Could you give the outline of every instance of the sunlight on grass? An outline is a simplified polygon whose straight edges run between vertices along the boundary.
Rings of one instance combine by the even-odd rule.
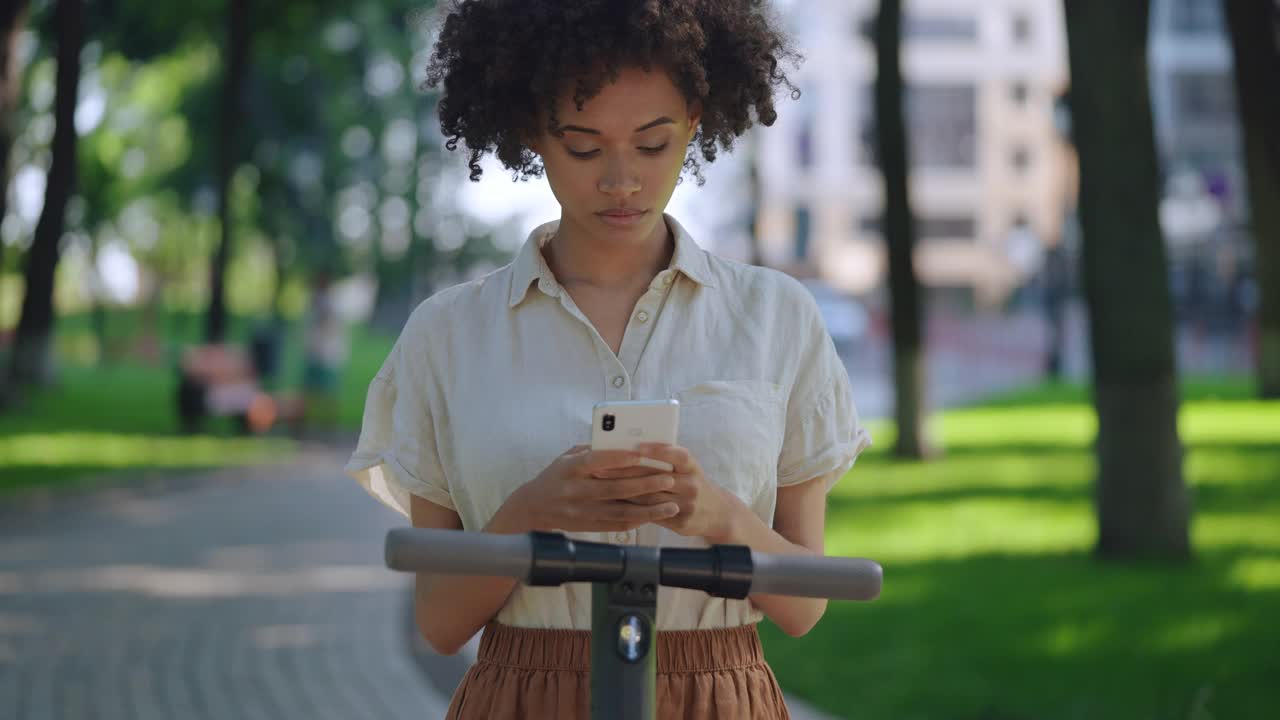
[[[1217,402],[1194,402],[1185,405],[1179,419],[1181,436],[1184,443],[1191,445],[1202,444],[1261,445],[1273,448],[1280,443],[1280,402],[1240,401],[1231,403]]]
[[[295,443],[285,439],[243,438],[225,438],[209,436],[156,436],[79,432],[62,433],[31,433],[0,437],[0,464],[34,466],[93,465],[109,468],[140,466],[163,467],[181,467],[215,465],[231,461],[238,463],[257,462],[286,457],[294,451]]]
[[[1096,432],[1096,418],[1091,407],[1081,405],[1040,408],[978,408],[961,410],[944,414],[940,423],[944,446],[985,447],[1006,448],[1023,444],[1070,448],[1088,446]]]
[[[155,435],[72,431],[0,435],[0,494],[34,488],[68,488],[109,481],[134,482],[160,472],[171,475],[189,471],[242,465],[286,462],[296,456],[296,442],[283,438]]]
[[[1056,453],[1047,459],[1043,454],[1008,452],[961,453],[957,448],[952,453],[938,463],[890,462],[880,454],[871,454],[860,459],[852,472],[838,483],[836,497],[895,498],[927,497],[931,494],[979,493],[996,494],[1002,491],[1033,489],[1040,494],[1081,491],[1080,476],[1092,467],[1090,458],[1080,452]]]
[[[1050,502],[989,498],[941,500],[930,502],[903,502],[894,507],[878,511],[844,513],[846,521],[834,525],[828,535],[828,552],[835,554],[863,554],[896,564],[936,558],[960,558],[996,552],[1015,553],[1036,553],[1052,551],[1084,551],[1092,543],[1093,519],[1087,508],[1076,503]]]
[[[1193,519],[1193,539],[1197,546],[1203,548],[1232,547],[1249,547],[1280,552],[1280,505],[1274,502],[1257,508],[1253,513],[1245,512],[1219,513],[1209,508],[1204,509]]]
[[[1273,590],[1280,589],[1280,558],[1272,557],[1245,557],[1234,562],[1227,577],[1235,584],[1245,588],[1261,590]],[[1274,544],[1280,545],[1280,540]]]

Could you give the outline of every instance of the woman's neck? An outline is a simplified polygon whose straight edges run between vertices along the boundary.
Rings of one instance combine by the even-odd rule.
[[[589,234],[562,219],[559,229],[542,250],[552,272],[563,287],[586,286],[602,290],[626,290],[648,285],[657,274],[669,266],[674,250],[674,238],[664,219],[660,218],[652,232],[642,239],[631,241],[611,241]]]

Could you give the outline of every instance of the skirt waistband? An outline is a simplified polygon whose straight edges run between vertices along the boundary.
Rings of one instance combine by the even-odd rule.
[[[484,627],[477,661],[518,668],[588,672],[590,668],[591,631],[580,630],[519,628],[492,621]],[[759,639],[757,624],[753,623],[735,627],[718,629],[658,631],[657,640],[657,669],[658,673],[702,672],[749,667],[764,664],[764,654]]]

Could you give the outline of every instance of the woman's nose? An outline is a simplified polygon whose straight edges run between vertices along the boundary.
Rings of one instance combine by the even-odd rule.
[[[630,164],[621,159],[612,159],[607,162],[604,173],[598,180],[598,188],[600,192],[617,197],[625,197],[638,192],[641,188],[640,178]]]

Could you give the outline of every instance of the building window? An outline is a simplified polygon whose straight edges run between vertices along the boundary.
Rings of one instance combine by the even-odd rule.
[[[1017,13],[1012,17],[1012,37],[1015,45],[1025,45],[1030,43],[1032,39],[1033,29],[1031,18],[1025,14]]]
[[[972,168],[976,162],[976,92],[973,86],[920,85],[910,87],[907,92],[906,113],[911,146],[909,150],[913,163],[923,167]]]
[[[976,219],[970,215],[935,215],[915,218],[915,228],[918,241],[944,240],[957,240],[972,241],[976,236]],[[858,221],[858,232],[862,235],[876,235],[883,236],[884,230],[883,218],[878,215],[861,217]]]
[[[879,214],[874,216],[864,216],[859,218],[858,223],[858,233],[862,235],[883,235],[883,220]]]
[[[970,169],[976,166],[977,144],[977,127],[976,88],[971,85],[936,85],[923,84],[908,86],[905,95],[904,110],[909,142],[908,152],[913,167],[944,169]],[[878,153],[874,123],[874,86],[864,87],[861,106],[862,120],[859,130],[859,142],[868,161],[878,166]]]
[[[932,240],[972,240],[976,234],[976,222],[972,216],[962,215],[955,216],[928,216],[920,219],[917,224],[917,234],[919,239],[923,241]]]
[[[1225,73],[1193,72],[1184,72],[1173,75],[1173,82],[1176,111],[1182,120],[1199,121],[1234,121],[1236,105],[1230,76]]]
[[[794,214],[794,256],[797,261],[803,262],[808,258],[811,235],[811,214],[808,206],[797,205]]]
[[[795,158],[796,165],[803,170],[808,170],[813,167],[815,159],[815,129],[817,115],[820,109],[817,102],[815,88],[802,93],[798,99],[794,110],[797,121],[793,137]]]
[[[855,19],[853,29],[854,35],[874,47],[876,42],[876,15],[874,10],[864,16]]]
[[[959,15],[934,15],[908,14],[904,21],[903,35],[906,40],[946,42],[975,42],[978,36],[976,19],[972,17]]]
[[[1029,148],[1019,145],[1014,148],[1011,157],[1011,163],[1016,172],[1020,174],[1025,172],[1031,167],[1031,152]]]
[[[976,18],[971,16],[950,14],[928,15],[916,13],[904,13],[901,32],[904,42],[916,41],[927,42],[973,43],[978,40],[978,28]],[[874,10],[856,21],[854,34],[874,46],[876,39],[876,13]]]
[[[944,169],[972,169],[978,161],[978,94],[973,85],[914,85],[907,87],[904,111],[909,154],[913,167]],[[862,118],[858,141],[869,164],[879,165],[879,152],[876,145],[876,93],[873,86],[863,87]]]
[[[813,164],[813,125],[811,117],[806,115],[802,120],[796,138],[796,145],[797,159],[799,167],[806,170],[812,168]]]
[[[1020,107],[1025,107],[1028,102],[1030,91],[1028,84],[1022,81],[1014,81],[1010,87],[1010,96],[1013,103]]]
[[[1170,8],[1170,27],[1174,33],[1188,35],[1221,33],[1223,29],[1220,0],[1172,0]]]

